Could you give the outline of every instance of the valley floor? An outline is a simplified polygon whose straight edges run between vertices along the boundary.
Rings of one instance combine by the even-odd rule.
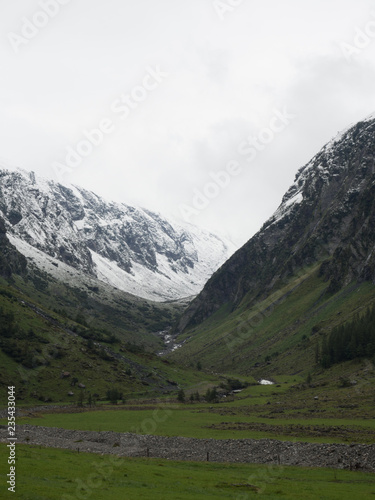
[[[71,500],[75,499],[120,500],[127,498],[134,500],[216,500],[224,499],[247,500],[261,496],[266,499],[301,500],[329,499],[334,500],[371,499],[375,493],[375,477],[373,473],[357,472],[353,471],[270,465],[186,462],[157,459],[127,458],[78,452],[19,444],[17,450],[16,496],[6,490],[5,480],[0,486],[0,494],[2,498],[16,498],[20,500]],[[7,459],[8,451],[5,445],[0,444],[0,472],[3,478],[8,471]]]
[[[317,374],[310,385],[297,376],[275,376],[273,385],[260,385],[243,378],[252,385],[217,402],[196,401],[183,403],[168,398],[134,399],[120,405],[101,403],[93,407],[46,405],[30,408],[19,406],[17,416],[17,499],[24,500],[121,499],[125,496],[134,500],[222,499],[248,500],[262,494],[266,499],[332,499],[373,498],[375,493],[375,409],[373,403],[373,376],[369,371],[356,378],[358,384],[342,387],[338,374],[328,382],[321,382]],[[185,398],[199,389],[201,394],[214,385],[214,380],[190,386]],[[0,471],[7,473],[7,449],[5,442],[0,444]],[[6,439],[6,428],[0,426],[0,436]]]

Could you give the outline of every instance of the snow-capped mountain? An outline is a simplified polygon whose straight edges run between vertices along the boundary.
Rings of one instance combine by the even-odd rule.
[[[284,196],[280,205],[271,218],[266,222],[265,227],[275,223],[295,210],[295,205],[300,203],[304,200],[304,196],[309,198],[320,190],[322,184],[329,185],[338,180],[348,169],[349,151],[356,148],[355,142],[359,135],[362,135],[362,139],[367,139],[367,148],[368,150],[372,139],[371,129],[372,131],[371,122],[375,122],[375,114],[372,114],[363,121],[351,126],[340,132],[320,150],[320,151],[311,161],[297,172],[294,182]],[[359,182],[351,188],[350,192],[359,191],[361,186]],[[362,183],[366,180],[362,179]],[[359,133],[367,131],[362,134]]]
[[[234,251],[234,245],[204,230],[188,224],[181,225],[148,210],[129,206],[122,203],[108,202],[91,192],[76,186],[67,187],[39,177],[23,170],[11,171],[0,168],[0,214],[4,220],[8,238],[17,249],[41,268],[57,276],[63,272],[65,279],[68,268],[73,279],[78,279],[82,273],[94,277],[115,287],[143,298],[159,301],[179,299],[197,294],[209,278]]]
[[[346,129],[322,148],[320,152],[306,165],[299,170],[292,185],[284,196],[278,209],[257,234],[232,256],[208,282],[203,290],[191,304],[180,321],[180,330],[200,323],[225,304],[233,310],[246,295],[249,304],[269,294],[292,276],[309,266],[320,265],[319,272],[327,281],[327,290],[331,293],[356,280],[375,282],[375,114]]]

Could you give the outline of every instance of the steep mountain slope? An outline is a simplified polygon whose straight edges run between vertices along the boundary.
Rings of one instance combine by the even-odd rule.
[[[11,278],[13,273],[22,274],[25,272],[27,263],[25,257],[18,252],[15,247],[10,244],[9,240],[6,235],[6,230],[4,222],[0,217],[0,276],[7,279]]]
[[[18,241],[20,248],[34,260],[28,260],[11,244],[7,236],[4,222],[0,218],[0,386],[4,389],[1,394],[6,395],[6,387],[16,385],[18,401],[30,402],[75,402],[105,399],[107,390],[115,388],[126,396],[175,392],[180,382],[200,380],[203,375],[188,373],[151,353],[163,348],[161,336],[153,334],[170,326],[184,307],[184,303],[158,303],[139,298],[117,289],[76,268],[50,257],[22,240]],[[53,276],[53,271],[59,269],[59,279]],[[0,402],[5,403],[3,395]]]
[[[285,284],[286,280],[305,267],[325,260],[319,271],[330,282],[329,291],[336,291],[354,280],[375,280],[375,116],[371,116],[342,133],[324,147],[307,165],[300,169],[293,184],[285,195],[279,208],[256,235],[230,258],[210,279],[199,296],[194,300],[179,322],[179,332],[199,324],[225,305],[233,312],[247,295],[248,304],[254,304]]]
[[[255,236],[231,257],[213,276],[181,317],[176,327],[176,342],[184,345],[170,356],[183,364],[199,360],[204,368],[228,370],[260,376],[284,373],[304,373],[319,366],[320,353],[332,329],[364,313],[368,306],[375,304],[375,115],[340,134],[323,148],[308,164],[299,170],[294,183],[285,195],[279,208]]]
[[[0,200],[7,220],[0,219],[0,384],[6,396],[6,386],[16,385],[19,400],[28,402],[87,401],[106,398],[106,391],[114,388],[125,395],[164,394],[177,391],[179,382],[200,380],[204,375],[186,372],[153,354],[163,348],[162,333],[172,325],[185,306],[187,301],[153,302],[130,294],[96,278],[97,270],[85,241],[72,228],[72,220],[77,217],[81,209],[73,204],[64,209],[57,193],[53,193],[54,185],[33,184],[31,188],[24,173],[4,174],[2,178],[5,195]],[[54,252],[59,244],[65,246],[58,259]],[[0,402],[5,403],[3,395]]]
[[[14,275],[14,285],[0,277],[0,384],[1,390],[0,403],[4,405],[8,386],[16,386],[18,402],[68,402],[81,403],[106,398],[107,390],[116,389],[127,398],[142,395],[166,394],[178,390],[178,384],[199,382],[205,375],[186,371],[148,351],[149,347],[157,348],[161,340],[149,333],[147,337],[141,333],[146,321],[152,322],[165,305],[157,305],[160,309],[152,312],[150,305],[144,300],[137,304],[124,300],[125,295],[122,291],[112,295],[112,305],[107,298],[98,297],[95,304],[93,297],[86,297],[81,293],[75,297],[74,290],[59,290],[49,282],[51,300],[62,298],[57,292],[62,291],[66,303],[71,303],[75,318],[70,318],[69,309],[53,311],[25,293],[32,289],[35,277],[31,272],[28,277],[29,287],[25,287],[20,278]],[[96,314],[107,319],[104,330],[97,316],[91,325],[84,320],[80,306],[85,306],[87,301]],[[132,323],[133,335],[124,333],[127,322]],[[130,318],[128,312],[129,308],[133,310]],[[85,319],[90,321],[89,314]]]
[[[32,172],[0,170],[0,212],[4,219],[7,233],[13,245],[40,267],[44,267],[44,261],[50,261],[50,272],[58,279],[60,271],[59,262],[72,267],[72,280],[78,280],[76,271],[98,279],[122,290],[147,299],[159,301],[177,299],[197,294],[214,271],[227,259],[234,249],[231,244],[206,231],[187,225],[183,227],[147,210],[132,207],[118,203],[109,203],[93,193],[78,187],[67,187],[39,178]]]

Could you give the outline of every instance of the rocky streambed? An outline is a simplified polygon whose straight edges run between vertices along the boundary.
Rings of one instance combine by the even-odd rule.
[[[226,439],[222,440],[156,436],[127,433],[85,431],[27,425],[17,426],[17,443],[24,443],[71,450],[104,454],[112,454],[125,457],[150,457],[174,460],[203,461],[241,463],[250,463],[315,467],[324,467],[375,472],[375,445],[353,444],[331,444],[309,443],[263,439],[256,440],[250,439]],[[6,426],[0,426],[0,440],[8,443]]]

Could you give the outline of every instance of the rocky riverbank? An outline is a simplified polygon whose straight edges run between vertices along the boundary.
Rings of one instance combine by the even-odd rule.
[[[155,436],[126,433],[82,431],[38,426],[25,425],[17,427],[17,443],[24,443],[71,450],[104,454],[113,454],[126,457],[150,457],[174,460],[203,461],[241,463],[251,463],[316,467],[325,467],[375,472],[375,445],[354,444],[350,445],[294,442],[265,439],[253,440],[254,439],[222,440]],[[0,440],[5,443],[7,436],[7,430],[6,426],[0,426]]]

